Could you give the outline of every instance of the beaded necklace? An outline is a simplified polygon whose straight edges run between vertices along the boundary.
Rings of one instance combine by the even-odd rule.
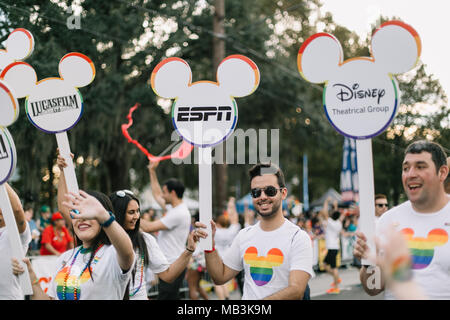
[[[140,289],[142,285],[143,280],[144,268],[144,253],[142,253],[141,256],[141,262],[140,271],[141,273],[139,286],[135,290],[134,292],[129,294],[130,297],[133,297]]]
[[[67,281],[70,275],[72,267],[74,264],[76,260],[79,253],[82,252],[83,254],[88,252],[92,250],[93,249],[85,249],[82,245],[76,253],[71,263],[64,279],[64,282],[62,290],[62,294],[63,300],[67,300],[66,294],[67,288]],[[82,270],[80,274],[76,279],[74,286],[73,300],[77,300],[78,299],[77,294],[77,290],[81,276],[88,267],[88,266],[89,261]],[[102,243],[95,251],[93,254],[95,258],[96,253],[100,250],[100,249],[103,245]]]

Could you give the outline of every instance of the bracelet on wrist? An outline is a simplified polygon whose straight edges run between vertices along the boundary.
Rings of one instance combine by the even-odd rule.
[[[215,246],[211,249],[213,250],[204,250],[205,253],[211,253],[215,251]]]
[[[34,285],[39,284],[39,280],[38,279],[34,279],[36,280],[32,281],[32,285]]]
[[[110,226],[113,222],[114,220],[115,222],[115,218],[114,214],[110,211],[108,211],[109,215],[110,215],[109,219],[102,223],[100,223],[100,225],[102,228],[106,228]]]
[[[188,252],[193,253],[194,253],[195,250],[192,250],[187,247],[185,248]]]

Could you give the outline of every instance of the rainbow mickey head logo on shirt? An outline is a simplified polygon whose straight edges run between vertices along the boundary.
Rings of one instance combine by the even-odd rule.
[[[273,248],[269,250],[266,256],[258,256],[258,252],[257,248],[252,246],[248,248],[245,252],[244,257],[244,262],[250,266],[250,270],[251,276],[253,280],[257,286],[263,286],[267,284],[272,278],[273,272],[273,267],[279,267],[283,262],[284,256],[281,250],[277,248]]]
[[[442,229],[434,229],[429,232],[426,238],[420,237],[414,237],[414,230],[410,228],[406,228],[401,231],[405,235],[412,257],[412,269],[417,270],[427,268],[433,259],[435,246],[436,247],[445,245],[448,241],[448,235],[446,231]]]
[[[299,50],[297,59],[299,72],[304,79],[312,83],[325,83],[323,94],[323,105],[327,118],[334,128],[342,135],[356,139],[366,139],[371,138],[381,133],[389,126],[396,114],[400,97],[398,85],[393,75],[404,73],[412,69],[418,62],[421,51],[421,43],[418,33],[410,26],[400,21],[388,21],[380,26],[372,35],[370,57],[360,57],[344,60],[342,46],[336,37],[327,33],[318,33],[308,38],[303,44]]]

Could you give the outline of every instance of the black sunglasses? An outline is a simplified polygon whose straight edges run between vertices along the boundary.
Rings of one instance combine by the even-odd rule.
[[[276,195],[279,189],[280,191],[284,188],[277,188],[273,186],[268,186],[264,188],[255,188],[251,189],[251,194],[253,198],[258,198],[261,196],[261,192],[264,191],[264,192],[268,197],[272,197]]]
[[[380,208],[384,207],[388,207],[388,204],[383,204],[385,203],[381,204],[376,204],[376,206]]]

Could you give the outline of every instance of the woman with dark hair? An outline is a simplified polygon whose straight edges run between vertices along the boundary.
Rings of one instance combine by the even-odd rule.
[[[58,156],[57,163],[61,170],[60,181],[58,187],[58,207],[70,229],[74,231],[77,245],[75,249],[67,251],[57,259],[57,271],[50,285],[47,295],[42,289],[28,259],[24,259],[29,271],[33,290],[32,299],[83,300],[91,299],[100,300],[106,299],[111,300],[119,300],[124,298],[127,286],[131,278],[135,256],[131,240],[124,230],[115,220],[111,202],[107,196],[99,192],[85,192],[80,190],[79,194],[68,193],[62,168],[66,166],[64,159]],[[23,268],[19,265],[17,260],[13,260],[13,273],[17,275],[23,273]]]
[[[131,239],[135,251],[136,261],[132,273],[133,275],[129,285],[129,298],[132,300],[147,300],[147,293],[145,275],[145,270],[148,266],[151,271],[164,281],[171,283],[185,270],[196,247],[196,243],[194,239],[194,232],[190,233],[185,251],[170,265],[153,236],[147,233],[140,231],[140,203],[137,197],[129,190],[120,190],[110,195],[117,221],[125,230]]]

